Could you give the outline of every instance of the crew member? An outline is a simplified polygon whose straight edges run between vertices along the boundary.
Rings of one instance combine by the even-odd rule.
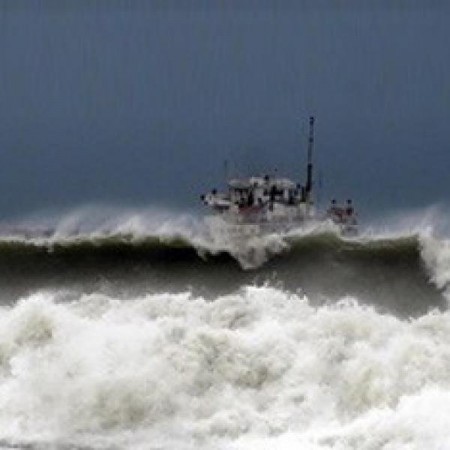
[[[354,211],[354,209],[352,205],[352,200],[350,199],[348,199],[347,202],[346,210],[345,211],[347,216],[350,217],[353,215]]]
[[[343,218],[344,211],[343,208],[337,206],[337,203],[335,199],[332,199],[330,208],[328,210],[328,216],[335,222],[342,222]]]

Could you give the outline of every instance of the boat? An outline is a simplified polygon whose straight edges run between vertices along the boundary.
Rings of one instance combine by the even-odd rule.
[[[220,192],[215,189],[201,196],[202,203],[212,210],[213,214],[205,218],[206,222],[211,233],[215,235],[227,235],[248,237],[274,233],[286,233],[298,228],[302,229],[325,222],[330,222],[335,225],[341,233],[348,236],[358,234],[358,225],[355,211],[351,200],[347,200],[346,204],[340,206],[336,200],[332,200],[330,207],[322,213],[316,209],[313,195],[313,165],[314,131],[315,118],[310,116],[307,155],[306,180],[303,185],[288,178],[266,174],[241,178],[234,178],[228,179],[227,184],[228,189],[224,192]]]

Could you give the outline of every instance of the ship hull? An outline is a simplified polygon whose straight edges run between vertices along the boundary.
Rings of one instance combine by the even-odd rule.
[[[312,217],[295,219],[287,221],[259,222],[234,222],[217,215],[205,217],[205,222],[209,235],[216,240],[247,240],[252,238],[275,234],[280,235],[285,235],[296,231],[303,232],[307,232],[316,230],[331,230],[345,237],[353,237],[358,235],[358,229],[356,224],[342,224],[336,223],[328,218],[324,218]]]
[[[325,223],[328,221],[320,221],[313,219],[307,219],[272,222],[242,222],[238,223],[226,220],[219,216],[209,216],[204,219],[209,233],[212,237],[221,239],[225,238],[242,239],[249,239],[253,237],[259,237],[272,234],[286,234],[294,230],[308,229],[313,228],[321,223]]]

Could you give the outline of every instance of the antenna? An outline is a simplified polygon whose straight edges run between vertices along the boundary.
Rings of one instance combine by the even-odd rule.
[[[309,202],[311,199],[312,186],[313,182],[312,178],[313,172],[313,168],[312,159],[314,143],[314,124],[315,120],[312,115],[309,120],[309,136],[308,140],[307,163],[307,177],[305,189],[306,195],[306,200]]]

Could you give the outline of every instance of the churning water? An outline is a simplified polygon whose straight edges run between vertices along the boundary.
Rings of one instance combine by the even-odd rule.
[[[450,449],[450,317],[447,305],[447,289],[450,278],[450,242],[428,231],[343,240],[329,229],[266,237],[237,246],[209,241],[190,226],[137,230],[136,217],[131,224],[87,231],[78,227],[42,233],[9,232],[0,242],[0,448],[200,449]]]

